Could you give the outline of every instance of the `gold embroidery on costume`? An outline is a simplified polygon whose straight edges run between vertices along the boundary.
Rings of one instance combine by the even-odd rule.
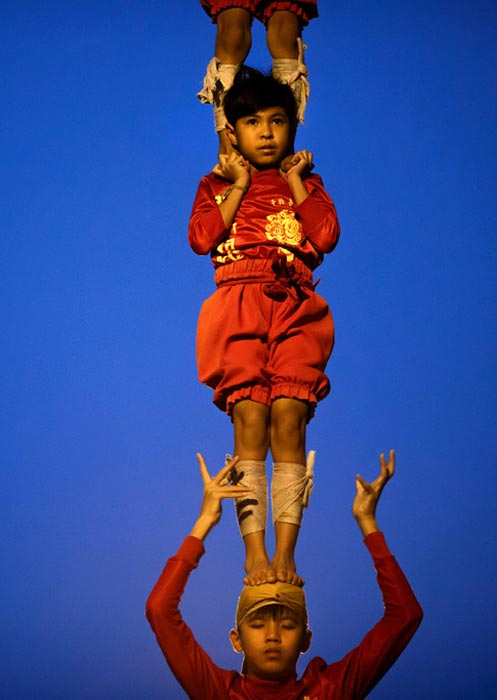
[[[286,203],[286,205],[291,208],[293,207],[294,203],[292,198],[289,198],[285,203],[285,200],[281,197],[277,199],[271,199],[271,205],[274,207],[278,206],[276,205],[285,206]]]
[[[231,237],[219,244],[216,249],[218,253],[214,256],[214,260],[219,264],[223,264],[229,261],[237,261],[243,259],[243,254],[239,250],[235,248],[235,239]]]
[[[266,216],[268,223],[265,228],[266,236],[269,240],[275,240],[282,244],[297,245],[301,242],[303,238],[301,225],[296,219],[293,211],[282,210],[276,214]]]
[[[278,251],[280,254],[286,258],[287,263],[292,263],[295,259],[295,254],[287,249],[286,249],[282,247],[278,247]]]

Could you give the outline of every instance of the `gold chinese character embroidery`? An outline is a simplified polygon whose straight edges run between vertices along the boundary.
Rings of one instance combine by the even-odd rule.
[[[234,262],[243,259],[244,256],[242,254],[239,250],[235,248],[235,242],[234,238],[229,238],[225,241],[224,241],[217,246],[217,253],[214,260],[220,264],[223,264],[229,261]]]

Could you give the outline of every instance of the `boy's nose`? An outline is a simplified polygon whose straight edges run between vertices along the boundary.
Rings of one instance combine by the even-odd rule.
[[[266,630],[266,641],[274,641],[279,642],[280,640],[279,625],[273,621],[267,625]]]
[[[261,134],[262,138],[273,138],[273,133],[272,128],[270,124],[264,124],[262,125]]]

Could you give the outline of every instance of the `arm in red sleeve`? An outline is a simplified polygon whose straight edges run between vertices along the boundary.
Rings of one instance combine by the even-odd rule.
[[[325,674],[346,691],[344,697],[364,698],[391,667],[410,641],[422,620],[423,612],[402,570],[390,552],[381,532],[375,532],[365,537],[365,543],[372,556],[377,575],[377,581],[383,596],[384,614],[381,620],[368,632],[359,645],[340,661],[326,668]]]
[[[225,225],[218,205],[215,200],[215,196],[209,180],[209,175],[201,179],[192,209],[188,231],[188,241],[194,252],[200,255],[207,254],[228,236],[229,230]]]
[[[189,535],[184,541],[176,555],[168,560],[163,572],[147,600],[146,615],[168,664],[176,678],[191,700],[211,700],[226,697],[226,689],[235,673],[224,670],[215,665],[208,655],[196,641],[190,629],[182,619],[179,609],[180,600],[191,572],[197,565],[204,552],[203,541]]]
[[[309,193],[308,197],[296,207],[296,211],[301,220],[305,236],[310,240],[317,250],[324,254],[332,251],[338,242],[340,231],[337,215],[333,202],[326,191],[319,175],[312,175],[303,181]]]

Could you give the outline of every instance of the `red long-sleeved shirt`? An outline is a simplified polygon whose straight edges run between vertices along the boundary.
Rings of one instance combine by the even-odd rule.
[[[372,557],[385,608],[383,617],[366,635],[360,644],[339,661],[329,665],[319,657],[312,659],[301,678],[293,678],[286,682],[264,680],[218,667],[196,641],[191,631],[181,617],[179,603],[190,574],[197,565],[204,552],[203,542],[191,536],[185,539],[177,554],[169,560],[147,602],[147,616],[171,670],[191,700],[307,700],[362,700],[390,668],[413,636],[422,619],[422,611],[406,578],[387,546],[382,533],[378,532],[365,537],[365,543]]]
[[[215,267],[248,258],[269,258],[275,249],[279,249],[287,255],[295,255],[313,271],[322,261],[323,255],[332,251],[338,241],[340,230],[334,205],[318,175],[312,174],[303,180],[309,195],[301,204],[295,206],[289,186],[276,169],[253,172],[249,189],[245,194],[231,226],[225,226],[219,207],[222,195],[231,183],[220,177],[210,174],[202,178],[194,202],[188,230],[188,240],[194,251],[201,255],[210,253]]]

